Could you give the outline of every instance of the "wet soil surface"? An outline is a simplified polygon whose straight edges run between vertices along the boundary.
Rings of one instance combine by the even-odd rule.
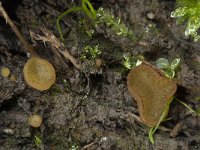
[[[98,44],[102,54],[98,57],[104,62],[100,68],[95,65],[95,59],[87,59],[80,61],[83,68],[82,70],[76,69],[68,60],[64,60],[64,66],[62,61],[55,56],[51,51],[52,47],[48,42],[36,41],[30,37],[30,30],[41,35],[40,28],[44,27],[48,29],[58,37],[59,35],[56,25],[56,19],[62,12],[71,7],[81,5],[79,2],[61,0],[57,1],[53,0],[46,0],[42,2],[37,0],[25,0],[15,1],[8,0],[2,2],[9,15],[25,36],[35,48],[39,55],[48,60],[54,65],[57,74],[57,78],[56,82],[51,89],[43,92],[37,91],[26,85],[22,74],[23,66],[28,58],[20,42],[2,17],[0,19],[0,66],[9,68],[13,76],[17,77],[15,81],[0,76],[0,150],[56,149],[65,150],[85,149],[92,150],[131,150],[135,149],[178,150],[176,149],[187,150],[200,149],[200,118],[196,114],[192,113],[179,103],[175,101],[171,103],[169,115],[170,120],[162,124],[163,127],[173,130],[173,132],[169,131],[158,130],[155,135],[155,144],[153,145],[149,142],[148,135],[149,128],[135,120],[133,115],[138,115],[138,110],[137,105],[128,92],[126,83],[126,79],[128,72],[122,64],[124,54],[128,53],[132,55],[142,55],[150,63],[155,64],[156,59],[163,57],[172,60],[179,57],[181,60],[180,70],[177,74],[177,79],[180,83],[175,97],[180,99],[196,110],[200,107],[199,97],[200,89],[200,44],[189,39],[185,39],[183,34],[184,26],[179,25],[170,17],[170,13],[175,9],[175,1],[171,0],[124,0],[90,1],[96,9],[102,7],[121,19],[130,29],[134,31],[139,40],[134,42],[127,38],[118,36],[109,29],[103,26],[98,27],[92,37],[88,36],[81,25],[80,20],[84,18],[84,13],[73,13],[64,17],[61,26],[65,40],[65,45],[76,59],[80,60],[83,50],[86,45],[94,46]],[[44,120],[40,128],[33,128],[29,126],[27,119],[30,114],[40,114]],[[42,141],[37,142],[36,137]]]

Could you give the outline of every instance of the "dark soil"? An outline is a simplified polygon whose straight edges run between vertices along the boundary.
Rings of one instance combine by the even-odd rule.
[[[39,1],[37,0],[21,0],[17,1],[3,0],[2,3],[11,18],[34,47],[41,57],[45,58],[51,62],[56,69],[57,75],[57,81],[50,90],[43,92],[37,91],[26,85],[22,74],[23,66],[28,58],[21,44],[13,32],[2,17],[0,17],[0,66],[9,68],[12,74],[18,79],[14,82],[8,78],[4,78],[0,75],[0,150],[27,150],[31,149],[73,150],[77,149],[100,150],[133,150],[137,149],[176,150],[191,150],[200,149],[200,117],[192,113],[179,103],[175,101],[171,104],[169,115],[170,120],[162,124],[165,128],[177,130],[172,133],[162,130],[158,130],[155,135],[155,144],[153,145],[149,142],[148,135],[148,128],[135,120],[133,114],[138,115],[137,105],[128,92],[126,83],[126,79],[128,72],[122,64],[123,58],[123,54],[128,53],[132,55],[143,55],[148,62],[155,64],[156,59],[163,57],[172,60],[178,57],[181,59],[180,69],[177,75],[177,79],[179,83],[178,90],[175,96],[180,99],[196,110],[200,107],[200,101],[196,100],[200,98],[200,46],[199,42],[194,42],[190,39],[185,39],[183,34],[184,26],[177,25],[174,19],[170,18],[170,14],[175,8],[175,0],[123,0],[91,1],[95,8],[102,7],[121,19],[129,28],[133,30],[139,40],[134,42],[124,37],[117,36],[110,29],[103,26],[97,28],[93,37],[89,37],[84,31],[84,27],[78,22],[84,17],[84,13],[73,13],[64,17],[61,25],[65,39],[64,43],[74,57],[79,61],[83,51],[84,46],[89,45],[94,46],[98,44],[102,53],[100,56],[104,63],[100,68],[96,68],[94,59],[88,59],[81,61],[83,67],[82,71],[77,69],[67,60],[63,60],[65,64],[51,52],[52,47],[48,42],[34,41],[30,35],[30,30],[41,35],[40,28],[44,27],[48,29],[58,37],[59,35],[56,25],[56,19],[61,13],[70,7],[80,5],[78,1],[52,0]],[[41,127],[36,129],[29,126],[27,119],[29,115],[35,113],[43,116],[43,122]],[[37,145],[35,141],[35,136],[41,137],[42,143]],[[149,19],[147,14],[152,13],[156,16]]]

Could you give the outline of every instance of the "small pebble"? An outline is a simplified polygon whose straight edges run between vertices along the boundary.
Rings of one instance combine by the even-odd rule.
[[[31,58],[31,53],[27,52],[27,58]]]
[[[8,135],[14,135],[14,130],[9,128],[5,129],[4,128],[3,133],[4,133]]]
[[[148,13],[147,14],[147,18],[151,20],[155,19],[155,13],[154,12],[150,12]]]

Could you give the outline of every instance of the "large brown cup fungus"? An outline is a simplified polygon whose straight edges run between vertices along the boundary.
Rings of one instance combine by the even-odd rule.
[[[128,89],[130,93],[137,102],[140,117],[144,124],[145,124],[150,127],[154,127],[159,121],[165,109],[167,104],[168,104],[172,101],[172,97],[175,93],[177,88],[176,83],[172,80],[163,76],[162,73],[155,69],[151,66],[146,64],[141,64],[131,70],[128,76],[127,85],[128,83]]]
[[[26,83],[30,86],[36,89],[41,91],[49,89],[55,82],[56,78],[56,75],[54,67],[47,61],[41,58],[37,57],[31,57],[26,63],[23,69],[23,72]]]

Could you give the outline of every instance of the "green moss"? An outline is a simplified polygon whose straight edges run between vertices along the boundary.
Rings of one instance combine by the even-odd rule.
[[[130,30],[123,22],[122,23],[120,18],[117,18],[113,15],[107,11],[106,11],[101,7],[97,10],[95,10],[89,0],[82,0],[81,2],[81,6],[78,6],[72,7],[67,10],[60,15],[57,19],[57,27],[60,34],[62,40],[64,40],[62,32],[60,25],[60,23],[64,16],[69,14],[73,12],[81,11],[85,13],[88,18],[90,19],[90,23],[91,23],[93,27],[97,27],[102,24],[104,24],[116,34],[120,36],[123,36],[128,38],[132,40],[136,40],[136,39],[135,35],[132,30]],[[86,32],[90,37],[92,33],[93,35],[93,30],[88,28]],[[89,25],[84,27],[89,27]],[[84,22],[83,20],[82,22]]]
[[[194,41],[198,41],[200,38],[200,37],[197,32],[200,27],[200,0],[177,0],[177,8],[171,13],[171,17],[176,18],[179,23],[184,23],[186,22],[185,36],[187,37],[190,36],[194,38]]]
[[[81,56],[81,60],[90,59],[95,59],[96,58],[102,53],[99,48],[99,45],[96,45],[93,47],[89,45],[86,45],[83,50],[83,52]]]

